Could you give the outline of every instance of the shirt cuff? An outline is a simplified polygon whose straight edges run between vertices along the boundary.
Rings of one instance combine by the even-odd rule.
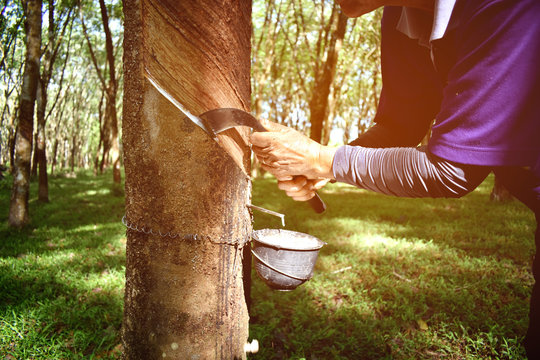
[[[333,174],[336,181],[349,183],[348,179],[351,177],[347,175],[350,170],[350,150],[351,146],[345,145],[338,148],[334,156],[332,167]]]

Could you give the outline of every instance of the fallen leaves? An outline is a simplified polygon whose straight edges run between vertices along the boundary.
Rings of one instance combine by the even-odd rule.
[[[420,319],[419,319],[416,321],[418,326],[420,330],[424,331],[428,330],[428,325],[424,320]]]

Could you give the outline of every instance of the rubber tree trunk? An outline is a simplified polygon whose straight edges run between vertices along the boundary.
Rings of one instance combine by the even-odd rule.
[[[39,174],[38,195],[38,200],[44,202],[49,202],[49,196],[46,148],[47,141],[46,134],[46,122],[47,120],[46,113],[48,98],[48,88],[52,75],[54,66],[58,52],[58,46],[61,41],[65,30],[70,20],[71,12],[69,12],[63,25],[63,27],[60,15],[56,23],[54,2],[49,0],[48,9],[48,23],[47,44],[44,52],[42,56],[42,70],[37,95],[37,109],[36,113],[37,121],[37,138],[34,157],[37,161],[37,168]]]
[[[32,150],[33,119],[39,75],[39,69],[41,48],[41,12],[42,4],[41,0],[29,0],[24,3],[26,14],[26,32],[27,46],[20,104],[18,128],[15,141],[15,151],[13,181],[8,222],[11,227],[21,227],[27,224],[29,220],[28,205],[30,178],[30,170]]]
[[[9,154],[10,172],[12,175],[15,171],[15,150],[16,138],[17,128],[15,125],[11,125],[13,126],[10,128],[8,144]],[[13,124],[16,122],[17,121],[13,121]],[[16,110],[18,116],[18,109],[17,111]]]
[[[103,146],[103,152],[100,164],[100,172],[103,173],[105,169],[111,162],[113,166],[113,181],[120,184],[121,180],[120,157],[118,135],[118,123],[116,113],[116,86],[109,82],[106,89],[107,97],[102,135],[103,134],[102,142]]]
[[[54,143],[52,149],[52,154],[51,171],[51,175],[53,175],[55,171],[57,163],[58,146],[59,144],[58,138],[55,138]]]
[[[145,68],[153,69],[181,103],[194,114],[221,107],[235,107],[249,111],[250,87],[251,2],[233,0],[198,2],[182,1],[124,0],[125,29],[124,46],[124,70],[123,143],[126,179],[126,197],[127,247],[124,321],[122,335],[125,359],[245,359],[243,348],[248,336],[248,317],[242,282],[242,252],[252,231],[250,214],[246,205],[250,200],[249,160],[250,152],[243,135],[231,129],[228,134],[220,137],[221,147],[188,119],[144,78]],[[236,162],[224,149],[234,155]]]

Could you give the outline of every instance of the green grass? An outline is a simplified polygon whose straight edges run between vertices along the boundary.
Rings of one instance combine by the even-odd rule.
[[[0,183],[0,352],[8,359],[77,359],[118,358],[119,330],[121,325],[125,262],[125,230],[120,222],[123,213],[124,203],[123,196],[114,196],[115,190],[108,184],[112,182],[112,174],[96,177],[88,173],[79,173],[76,178],[54,177],[50,179],[50,203],[37,203],[37,184],[32,183],[30,204],[31,226],[21,231],[7,229],[7,220],[11,182],[8,178]]]
[[[340,184],[330,185],[320,192],[328,207],[326,214],[316,215],[304,203],[295,203],[278,190],[273,179],[264,178],[254,181],[252,203],[286,214],[286,228],[311,234],[328,243],[321,251],[313,279],[291,292],[270,291],[253,273],[253,304],[251,314],[250,337],[258,339],[261,349],[249,359],[520,359],[525,357],[521,343],[527,327],[528,299],[533,281],[530,266],[534,248],[533,233],[535,224],[532,214],[517,201],[501,204],[488,201],[492,178],[463,199],[399,199],[371,193]],[[120,221],[123,214],[124,198],[110,187],[111,173],[96,177],[83,171],[74,178],[59,176],[50,179],[50,204],[37,203],[36,184],[32,184],[30,207],[32,226],[21,231],[8,230],[7,225],[11,179],[0,181],[0,353],[9,359],[118,359],[121,351],[119,333],[121,327],[125,257],[125,230]],[[254,228],[280,227],[280,219],[256,211]]]

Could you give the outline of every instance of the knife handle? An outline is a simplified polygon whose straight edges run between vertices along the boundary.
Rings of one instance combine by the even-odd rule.
[[[319,214],[323,213],[326,209],[326,205],[324,202],[316,192],[315,196],[308,200],[309,205],[310,205],[315,212]]]

